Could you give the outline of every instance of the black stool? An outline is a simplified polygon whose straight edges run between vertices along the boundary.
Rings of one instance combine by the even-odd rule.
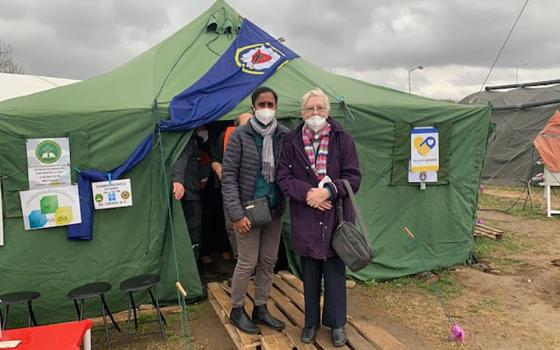
[[[83,318],[84,310],[84,299],[93,298],[99,296],[102,303],[102,310],[104,326],[109,349],[111,349],[111,345],[106,317],[106,313],[108,314],[115,328],[122,333],[122,332],[114,319],[108,307],[104,297],[104,294],[112,288],[111,284],[107,282],[95,282],[80,286],[68,292],[67,297],[73,300],[80,322]],[[78,305],[78,299],[80,302]]]
[[[33,323],[33,325],[37,326],[37,322],[32,308],[32,301],[40,296],[40,292],[30,291],[24,291],[18,292],[8,293],[0,296],[0,306],[5,304],[6,308],[6,314],[4,319],[0,311],[0,324],[4,330],[7,324],[10,305],[18,304],[23,303],[27,303],[29,315],[28,316],[28,326],[31,327]]]
[[[133,292],[147,290],[157,313],[162,337],[165,341],[165,335],[163,325],[163,323],[167,324],[166,321],[161,312],[157,298],[156,289],[157,285],[160,280],[160,276],[155,274],[143,274],[124,280],[120,285],[120,289],[128,294],[129,298],[127,326],[125,336],[126,344],[128,344],[129,327],[131,318],[131,311],[133,311],[135,329],[138,328],[136,308],[133,297]]]

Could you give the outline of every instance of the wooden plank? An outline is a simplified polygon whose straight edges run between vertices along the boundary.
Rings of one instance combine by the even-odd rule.
[[[219,283],[209,283],[207,286],[208,289],[209,299],[213,301],[211,304],[215,309],[228,333],[236,345],[240,349],[245,349],[256,348],[259,344],[259,335],[250,335],[240,331],[229,323],[229,314],[231,310],[231,306],[229,297]]]
[[[287,324],[290,324],[291,322],[282,312],[282,311],[278,309],[272,299],[269,296],[269,300],[267,303],[267,308],[272,315],[276,318]],[[250,284],[248,288],[248,294],[250,298],[254,301],[254,297],[256,288],[254,284]]]
[[[303,295],[290,285],[277,276],[275,276],[274,281],[274,285],[290,299],[300,310],[304,311],[304,299]]]
[[[209,298],[209,302],[216,312],[222,323],[237,349],[242,350],[252,349],[257,347],[258,343],[255,344],[255,346],[244,346],[240,337],[239,333],[231,324],[227,323],[228,321],[226,316],[221,307],[218,303],[214,298]]]
[[[318,332],[316,339],[316,343],[324,350],[347,350],[351,349],[346,345],[341,347],[336,347],[332,344],[331,335],[330,329],[323,327],[321,327]]]
[[[272,315],[280,320],[285,323],[286,327],[282,332],[289,340],[289,344],[299,350],[318,350],[314,345],[310,344],[303,343],[301,340],[301,328],[294,326],[295,322],[291,321],[277,306],[275,301],[271,298],[269,298],[269,302],[267,304],[268,309]],[[254,296],[255,288],[254,284],[250,284],[248,289],[248,293],[250,297],[254,300]],[[270,328],[260,325],[258,326],[261,330]],[[298,308],[293,308],[299,312],[300,312]],[[289,301],[286,297],[286,301],[289,302]],[[273,331],[277,333],[277,331]]]
[[[276,334],[264,336],[261,339],[261,346],[262,350],[280,350],[293,349],[293,346],[289,342],[288,338],[284,334],[280,333],[276,333]]]
[[[349,323],[346,327],[347,338],[348,340],[348,344],[352,349],[357,350],[369,350],[373,349],[380,350],[376,346],[367,339],[360,334],[354,327],[354,326]]]
[[[302,329],[291,325],[287,325],[283,332],[284,333],[285,333],[298,350],[317,350],[317,347],[312,344],[307,344],[302,342],[301,339],[301,335]]]
[[[294,305],[290,300],[290,299],[273,287],[270,292],[271,299],[275,302],[276,306],[286,314],[290,320],[298,326],[303,328],[304,322],[304,316],[303,312]]]
[[[499,229],[494,228],[490,226],[483,224],[477,223],[476,225],[481,227],[487,229],[494,231],[498,233],[504,233],[504,231]]]
[[[248,286],[248,296],[251,300],[251,302],[246,303],[246,308],[247,312],[251,315],[253,310],[254,303],[255,287],[254,283],[251,281]],[[278,334],[279,332],[267,326],[262,324],[258,324],[259,329],[264,336],[273,336]],[[279,318],[285,316],[278,310],[273,310],[271,306],[267,304],[268,309],[274,317]],[[262,337],[261,340],[262,343]]]
[[[476,226],[475,228],[475,232],[482,232],[487,233],[492,235],[501,236],[499,237],[503,236],[503,232],[494,231],[489,229],[481,228],[483,227]]]
[[[364,321],[356,320],[350,320],[349,323],[356,328],[361,335],[362,335],[372,343],[378,348],[384,350],[408,350],[408,347],[403,344],[396,338],[387,332],[380,328]]]
[[[284,280],[290,285],[296,289],[299,293],[304,294],[304,286],[303,281],[287,271],[280,271],[278,274],[281,279]],[[324,300],[323,295],[321,292],[320,301],[320,305],[321,309],[323,308]]]
[[[302,293],[303,295],[304,291],[303,281],[298,278],[294,275],[290,273],[287,271],[279,271],[278,274],[279,277],[287,282],[295,288],[301,293]]]
[[[303,296],[292,287],[285,282],[280,280],[276,281],[273,288],[271,288],[271,297],[279,308],[287,314],[289,314],[292,319],[294,319],[299,327],[304,327],[304,313],[294,303],[293,299],[298,299],[295,294],[299,295],[302,305],[303,303]],[[323,349],[350,349],[347,347],[343,347],[335,348],[332,344],[330,336],[330,332],[323,328],[321,328],[315,342]],[[283,292],[288,292],[285,294],[291,294],[293,298],[289,298],[277,289],[280,285],[283,289]],[[321,332],[324,333],[321,337]]]

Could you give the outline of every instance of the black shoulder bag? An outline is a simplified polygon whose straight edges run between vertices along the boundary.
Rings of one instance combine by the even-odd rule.
[[[356,227],[353,223],[344,221],[344,215],[343,200],[339,198],[337,208],[338,208],[339,224],[333,234],[331,244],[334,250],[344,263],[352,272],[356,272],[369,265],[373,257],[373,251],[366,237],[367,230],[357,203],[352,189],[348,180],[342,180],[346,188],[358,220],[361,230]]]

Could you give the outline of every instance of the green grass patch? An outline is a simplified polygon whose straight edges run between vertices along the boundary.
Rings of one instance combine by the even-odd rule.
[[[488,313],[499,312],[503,311],[503,307],[500,304],[497,299],[491,298],[481,298],[476,301],[476,303],[467,306],[467,310],[471,313],[481,313],[485,312]]]
[[[540,203],[535,203],[533,200],[533,206],[529,201],[525,201],[524,196],[518,200],[519,195],[512,197],[503,196],[487,193],[483,193],[480,197],[479,208],[499,210],[515,216],[527,218],[542,218],[545,210]]]
[[[525,239],[518,235],[514,236],[510,234],[506,233],[501,240],[495,240],[484,237],[479,237],[475,238],[475,247],[474,251],[476,256],[481,257],[491,257],[495,252],[504,250],[508,253],[514,253],[519,251],[524,248],[528,248],[528,243]]]
[[[382,293],[416,292],[424,294],[434,293],[432,285],[426,282],[426,278],[424,276],[420,277],[416,276],[406,276],[386,281],[371,281],[362,283],[366,288]],[[462,292],[462,286],[458,284],[447,270],[441,270],[436,272],[440,279],[436,283],[436,287],[440,289],[446,297],[454,297],[460,295]]]

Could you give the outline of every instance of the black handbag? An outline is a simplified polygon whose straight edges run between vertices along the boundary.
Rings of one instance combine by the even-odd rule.
[[[337,207],[338,207],[339,224],[333,234],[331,244],[334,250],[344,263],[352,272],[356,272],[369,265],[373,257],[373,251],[367,239],[367,230],[363,220],[352,189],[348,180],[341,180],[346,188],[358,220],[361,230],[352,223],[344,221],[344,216],[343,201],[339,198]]]
[[[271,211],[269,206],[269,202],[267,197],[261,197],[256,199],[244,202],[243,205],[244,211],[250,222],[252,227],[262,226],[268,224],[272,221]]]

